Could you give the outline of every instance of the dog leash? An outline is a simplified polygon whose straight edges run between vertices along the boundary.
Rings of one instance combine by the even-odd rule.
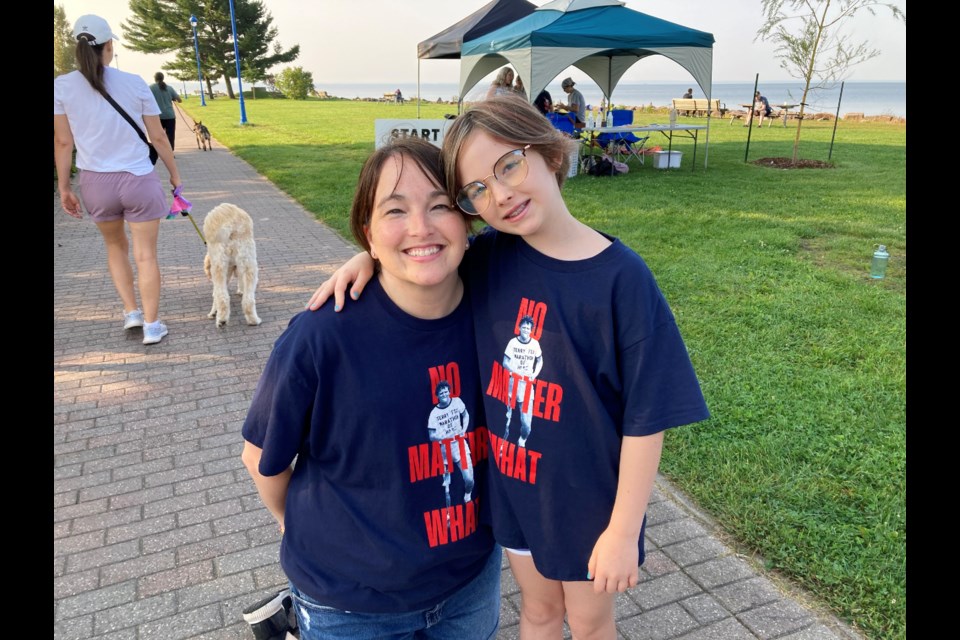
[[[192,132],[196,132],[196,123],[192,127],[187,120],[183,112],[175,102],[174,106],[184,123]]]

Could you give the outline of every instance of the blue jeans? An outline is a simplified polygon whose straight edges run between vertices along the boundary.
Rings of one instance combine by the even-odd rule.
[[[371,613],[349,612],[322,605],[300,592],[291,584],[301,640],[493,640],[498,629],[500,604],[501,548],[496,546],[487,563],[478,576],[446,599],[426,609],[405,613]]]

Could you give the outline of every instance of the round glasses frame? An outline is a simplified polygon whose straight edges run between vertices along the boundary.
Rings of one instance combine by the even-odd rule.
[[[532,146],[528,144],[522,148],[513,150],[506,153],[495,162],[492,173],[481,180],[471,182],[465,185],[458,191],[456,199],[457,206],[468,215],[479,215],[488,208],[491,200],[489,188],[486,183],[490,178],[496,179],[499,183],[509,187],[514,187],[520,185],[528,175],[528,166],[525,152]]]

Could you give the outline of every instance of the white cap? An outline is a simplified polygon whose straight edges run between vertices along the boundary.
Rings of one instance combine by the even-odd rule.
[[[79,39],[83,39],[92,45],[102,45],[110,40],[119,38],[112,31],[108,23],[101,17],[91,14],[87,14],[82,16],[75,21],[73,31],[74,38]]]

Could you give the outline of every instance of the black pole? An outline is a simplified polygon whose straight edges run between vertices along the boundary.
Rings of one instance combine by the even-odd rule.
[[[835,116],[835,120],[828,155],[828,160],[832,159],[832,150],[834,143],[835,135],[839,120],[839,113],[841,106],[844,83],[845,82],[841,82],[840,93],[838,100],[837,108]]]
[[[757,73],[755,77],[754,91],[750,99],[750,105],[747,119],[748,133],[747,145],[745,149],[744,162],[747,162],[752,132],[752,123],[755,104],[754,98],[756,94],[758,85],[759,73]]]

